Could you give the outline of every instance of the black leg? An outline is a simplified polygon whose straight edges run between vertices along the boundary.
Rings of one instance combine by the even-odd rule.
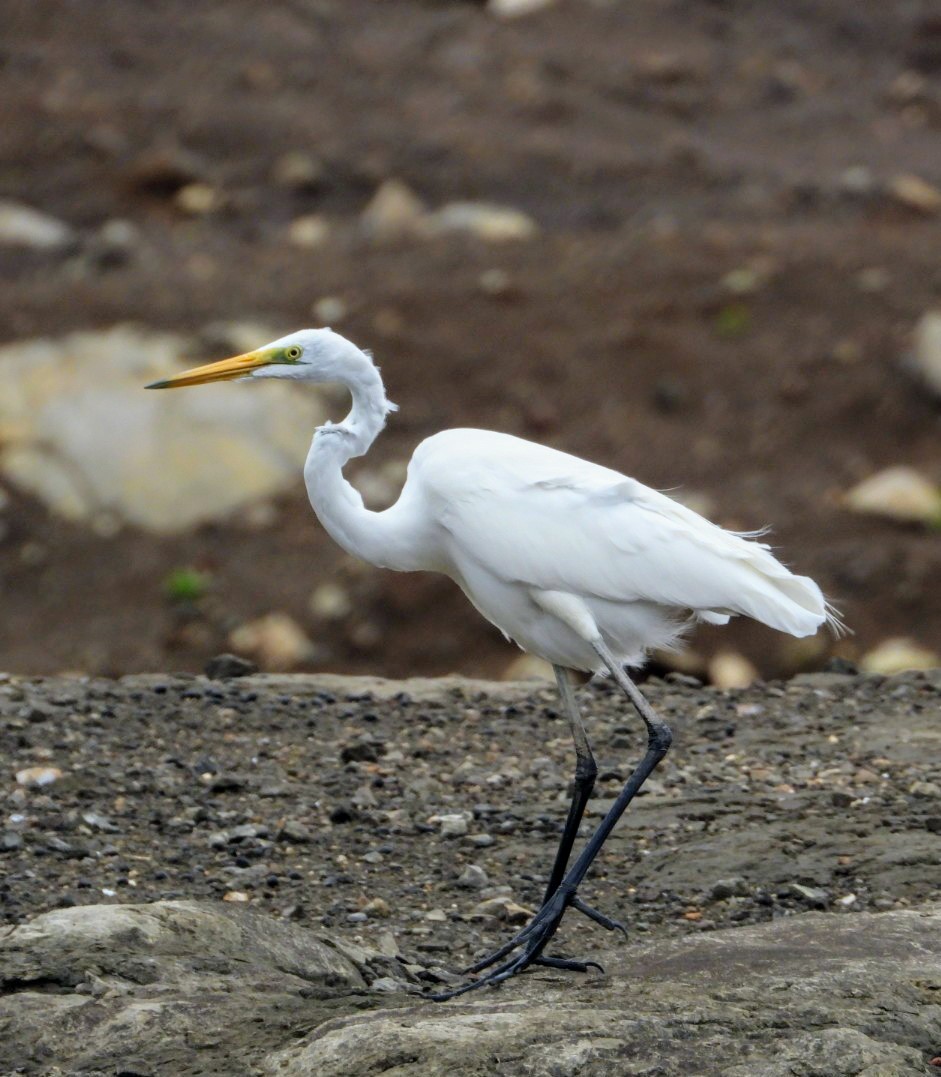
[[[647,731],[647,750],[644,757],[629,777],[619,796],[571,868],[533,919],[517,936],[483,962],[474,967],[474,971],[492,965],[515,949],[522,948],[522,952],[501,965],[488,975],[450,991],[428,996],[437,1002],[449,999],[485,985],[496,985],[536,963],[548,963],[553,967],[562,967],[558,959],[542,958],[542,952],[555,933],[568,907],[572,906],[584,911],[588,909],[577,895],[577,889],[617,822],[646,780],[668,751],[672,740],[671,730],[660,718],[620,666],[603,641],[599,639],[593,645],[643,720]],[[585,962],[572,962],[564,967],[576,967]],[[601,918],[600,913],[591,918]]]
[[[597,767],[585,729],[580,716],[568,671],[559,665],[554,667],[560,698],[568,718],[577,757],[573,794],[567,818],[543,899],[543,905],[550,898],[562,881],[586,806],[593,790],[597,775]]]

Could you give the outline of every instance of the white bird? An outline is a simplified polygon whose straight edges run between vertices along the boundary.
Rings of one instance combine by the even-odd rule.
[[[624,670],[639,665],[649,649],[672,646],[695,621],[723,624],[741,614],[798,637],[813,634],[823,623],[843,627],[813,580],[790,573],[754,535],[728,532],[668,497],[613,470],[511,435],[475,429],[451,429],[429,437],[414,451],[399,500],[383,512],[370,511],[342,473],[347,462],[366,453],[396,407],[386,397],[383,381],[370,355],[330,329],[308,329],[285,336],[255,351],[180,373],[147,388],[171,388],[239,378],[272,378],[341,383],[351,392],[352,407],[344,422],[323,424],[313,436],[304,471],[310,503],[325,529],[344,550],[373,564],[400,571],[431,570],[452,577],[480,613],[526,651],[552,663],[575,743],[577,763],[573,798],[542,905],[531,922],[509,942],[467,971],[480,972],[516,952],[488,975],[432,997],[441,999],[504,980],[534,963],[584,972],[591,963],[545,956],[543,952],[569,906],[608,928],[624,928],[583,902],[577,891],[590,865],[627,805],[670,747],[671,734]],[[598,771],[575,701],[568,670],[610,673],[643,719],[648,733],[648,750],[607,815],[572,866],[567,863]]]

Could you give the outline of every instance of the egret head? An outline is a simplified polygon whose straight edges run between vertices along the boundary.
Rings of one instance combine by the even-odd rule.
[[[363,364],[373,366],[369,357],[352,343],[328,328],[299,330],[251,352],[194,368],[148,385],[149,389],[175,388],[227,380],[250,378],[279,378],[316,381],[348,381],[351,374],[361,371]]]

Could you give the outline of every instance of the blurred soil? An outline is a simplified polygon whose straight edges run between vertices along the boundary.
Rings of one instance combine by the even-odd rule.
[[[20,199],[70,223],[80,236],[73,251],[0,250],[0,341],[129,321],[194,332],[213,322],[252,319],[287,330],[330,318],[336,328],[375,351],[400,411],[362,469],[406,459],[419,439],[448,425],[480,425],[530,436],[620,469],[653,486],[696,493],[721,523],[747,529],[769,524],[786,561],[819,580],[843,608],[863,650],[887,635],[910,635],[941,649],[941,564],[936,534],[844,512],[838,495],[875,470],[898,463],[938,469],[939,407],[902,369],[912,325],[940,294],[941,219],[890,194],[899,174],[941,182],[941,31],[933,4],[840,0],[821,5],[678,0],[616,4],[564,2],[532,17],[501,23],[478,4],[458,2],[200,2],[59,4],[46,0],[6,0],[0,56],[0,196]],[[395,675],[457,671],[497,676],[514,654],[446,580],[354,570],[317,527],[305,499],[298,461],[298,488],[263,519],[229,522],[172,540],[129,531],[105,537],[55,519],[13,490],[0,543],[0,667],[27,672],[198,669],[236,624],[275,609],[289,612],[319,645],[321,668]],[[541,226],[538,238],[498,245],[456,236],[375,243],[356,224],[379,185],[394,176],[434,207],[456,200],[494,201],[526,212]],[[756,627],[738,623],[720,637],[771,674],[819,659]],[[171,607],[160,586],[171,570],[190,565],[212,575],[211,593],[197,605]],[[340,578],[355,608],[339,622],[317,622],[307,605],[314,587]],[[302,249],[287,240],[291,220],[319,213],[331,227],[322,245]],[[215,192],[210,212],[182,212],[177,193],[194,180]],[[102,227],[119,219],[134,225],[121,252],[102,244]],[[289,153],[309,156],[304,177],[284,163]],[[697,643],[707,653],[718,645],[715,631]]]

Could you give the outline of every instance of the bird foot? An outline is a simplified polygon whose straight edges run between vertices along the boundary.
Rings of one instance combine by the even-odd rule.
[[[603,967],[596,962],[544,956],[542,952],[554,935],[567,909],[572,907],[609,930],[621,930],[626,936],[626,930],[622,924],[601,914],[579,899],[576,893],[560,887],[519,933],[493,953],[466,969],[466,973],[474,974],[495,965],[519,948],[521,952],[500,965],[490,974],[447,991],[428,995],[432,1001],[444,1001],[485,986],[495,986],[533,965],[537,965],[570,971],[587,972],[590,967],[604,973]]]

